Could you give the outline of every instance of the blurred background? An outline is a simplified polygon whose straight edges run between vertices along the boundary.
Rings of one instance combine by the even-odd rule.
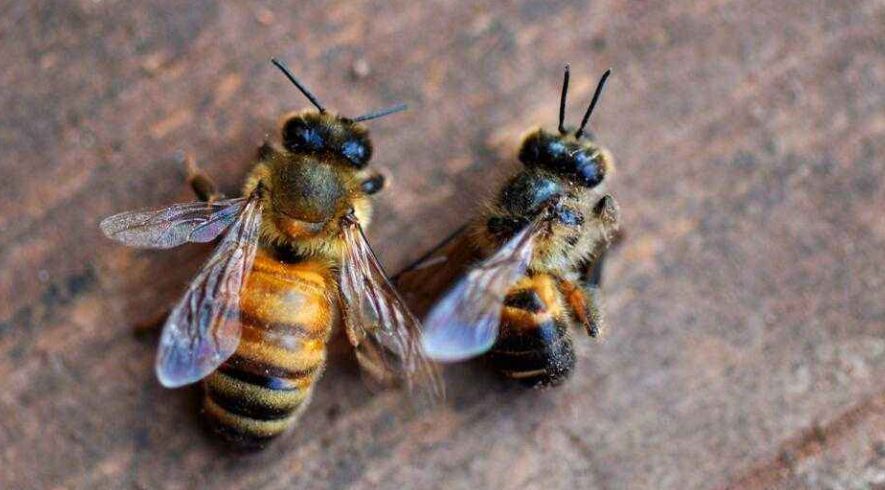
[[[878,0],[649,2],[627,1],[238,2],[6,1],[0,7],[0,170],[0,488],[877,488],[885,482],[885,201],[883,149],[885,138],[885,4]],[[199,425],[195,390],[164,390],[153,376],[156,333],[135,334],[133,326],[154,320],[179,294],[210,248],[195,245],[168,252],[133,251],[102,238],[97,222],[112,212],[192,200],[175,153],[189,151],[228,193],[236,193],[262,138],[276,136],[279,115],[308,104],[268,61],[272,55],[284,59],[325,104],[347,115],[406,101],[411,111],[370,123],[376,150],[373,165],[386,171],[392,184],[380,196],[370,238],[389,271],[398,270],[457,228],[506,173],[517,168],[516,152],[522,133],[538,125],[555,127],[562,66],[572,63],[569,121],[577,121],[605,67],[615,71],[590,126],[618,160],[611,190],[621,204],[627,239],[612,255],[604,276],[610,330],[602,343],[578,337],[579,360],[572,380],[551,391],[523,391],[470,364],[448,368],[449,404],[433,412],[407,410],[399,392],[372,394],[364,387],[347,346],[335,341],[330,366],[297,430],[263,452],[245,457],[216,446]]]

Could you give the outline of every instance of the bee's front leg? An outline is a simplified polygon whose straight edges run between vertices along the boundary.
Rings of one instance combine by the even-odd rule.
[[[600,245],[603,249],[607,249],[610,244],[618,240],[620,225],[620,206],[611,194],[605,194],[595,205],[593,211],[594,216],[599,224],[603,237],[603,241]]]
[[[386,180],[384,175],[375,171],[364,171],[357,175],[361,182],[360,187],[363,192],[369,195],[375,194],[381,191],[385,186]]]
[[[186,181],[200,201],[213,202],[224,198],[223,194],[219,193],[216,185],[209,175],[202,170],[196,163],[193,157],[189,154],[183,152],[181,159],[185,167],[186,175]]]

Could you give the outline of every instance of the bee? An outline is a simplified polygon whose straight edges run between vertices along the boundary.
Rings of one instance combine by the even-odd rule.
[[[619,205],[606,190],[606,179],[614,169],[611,153],[584,131],[612,70],[606,71],[599,82],[589,106],[576,130],[564,126],[569,70],[566,65],[560,101],[558,133],[536,128],[524,137],[518,155],[523,167],[508,179],[482,215],[396,278],[398,286],[409,299],[431,296],[451,283],[455,285],[431,308],[424,321],[423,347],[428,356],[437,361],[457,361],[484,355],[493,368],[509,378],[533,387],[552,386],[565,381],[575,366],[576,357],[570,330],[574,325],[582,328],[592,337],[598,337],[604,328],[600,290],[601,258],[619,229]]]
[[[367,168],[373,148],[364,122],[406,109],[402,105],[351,118],[330,113],[279,60],[271,60],[316,108],[282,116],[281,144],[264,143],[243,187],[243,198],[221,199],[209,177],[190,165],[190,182],[201,201],[173,205],[162,210],[125,212],[105,219],[99,225],[107,237],[132,247],[165,249],[191,242],[209,242],[221,236],[220,242],[164,322],[155,367],[161,385],[173,388],[204,381],[203,415],[223,438],[243,447],[260,447],[293,426],[308,403],[326,364],[326,346],[339,313],[358,361],[369,379],[382,383],[400,382],[435,399],[444,396],[435,366],[427,360],[420,347],[420,324],[391,285],[363,233],[372,216],[369,196],[383,189],[383,178]]]

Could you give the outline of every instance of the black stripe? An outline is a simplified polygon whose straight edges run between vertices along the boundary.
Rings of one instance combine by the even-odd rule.
[[[536,350],[517,352],[499,350],[495,348],[489,353],[489,357],[496,367],[502,370],[520,372],[533,371],[541,369],[560,369],[573,364],[576,356],[573,345],[570,339],[566,339],[555,346],[547,346]]]
[[[559,384],[571,374],[575,365],[576,357],[571,341],[561,344],[559,349],[520,354],[516,353],[505,353],[493,351],[489,353],[489,360],[493,367],[500,372],[511,377],[515,374],[531,372],[543,370],[537,374],[530,377],[513,378],[524,384],[531,386],[550,386]]]
[[[230,444],[240,449],[247,450],[260,449],[264,447],[275,438],[279,434],[275,434],[270,436],[260,435],[240,430],[240,428],[228,425],[207,413],[206,421],[211,429],[225,441]]]
[[[296,385],[290,381],[284,378],[266,375],[250,372],[229,364],[225,362],[218,370],[218,372],[243,382],[269,389],[279,391],[294,391],[298,389]]]
[[[504,328],[497,342],[486,357],[495,369],[509,376],[513,374],[542,371],[536,375],[526,378],[516,378],[523,384],[531,386],[549,386],[556,385],[567,379],[574,367],[576,360],[576,355],[566,323],[561,321],[547,321],[530,330],[523,329],[515,332],[509,328]]]
[[[547,349],[568,337],[568,323],[558,319],[548,319],[539,322],[535,325],[517,325],[506,321],[502,323],[500,333],[494,349],[498,350],[523,352]]]
[[[250,398],[242,396],[226,394],[209,386],[207,390],[208,396],[217,405],[226,411],[232,414],[262,421],[269,421],[283,419],[291,415],[298,407],[301,403],[298,403],[294,406],[285,408],[269,406],[262,403],[261,399]]]
[[[507,295],[505,299],[504,305],[520,309],[533,313],[539,313],[546,310],[546,306],[536,290],[532,289],[527,289],[523,290],[518,290]]]
[[[233,354],[225,363],[231,368],[259,376],[263,376],[275,378],[282,378],[285,380],[294,380],[308,376],[314,375],[323,363],[321,362],[309,369],[294,371],[258,360],[246,358],[238,354]]]

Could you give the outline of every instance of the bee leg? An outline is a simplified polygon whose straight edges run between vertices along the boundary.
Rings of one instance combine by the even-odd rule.
[[[196,163],[193,157],[188,154],[184,154],[182,158],[187,174],[186,180],[199,200],[208,202],[212,202],[224,198],[223,194],[219,193],[214,182]]]
[[[269,140],[265,139],[262,144],[258,148],[257,153],[257,157],[259,161],[265,161],[269,160],[274,156],[280,152],[280,150],[272,144]]]
[[[598,288],[601,284],[604,263],[608,251],[618,246],[624,241],[625,233],[620,228],[620,216],[619,205],[611,195],[606,195],[597,202],[594,208],[594,213],[600,224],[605,241],[599,243],[590,257],[584,264],[581,270],[582,282],[588,287]]]
[[[617,236],[620,225],[620,206],[611,194],[605,194],[595,205],[593,209],[594,214],[600,224],[604,236],[606,240],[606,246]]]
[[[603,306],[603,296],[602,289],[594,286],[586,285],[584,289],[585,296],[588,300],[588,309],[589,323],[587,329],[590,336],[595,338],[601,336],[607,329],[607,324],[605,318]]]
[[[372,172],[363,176],[360,186],[363,192],[370,195],[377,193],[384,188],[386,181],[384,175],[376,172]]]
[[[608,252],[608,246],[603,246],[594,254],[595,258],[585,264],[582,274],[582,282],[588,287],[595,287],[597,288],[601,286],[602,277],[605,260]]]
[[[593,286],[582,286],[570,280],[562,279],[559,285],[560,289],[565,296],[567,305],[571,311],[573,316],[586,330],[589,336],[596,338],[600,336],[605,327],[604,316],[602,312],[601,304],[602,300],[600,288]]]
[[[621,237],[619,230],[620,218],[619,205],[611,195],[604,195],[594,207],[593,214],[601,228],[603,239],[587,260],[579,270],[579,276],[576,281],[564,279],[560,280],[560,289],[564,295],[575,319],[584,327],[589,335],[594,338],[600,336],[605,329],[605,319],[603,311],[603,296],[600,286],[605,256],[610,246],[619,242]]]

